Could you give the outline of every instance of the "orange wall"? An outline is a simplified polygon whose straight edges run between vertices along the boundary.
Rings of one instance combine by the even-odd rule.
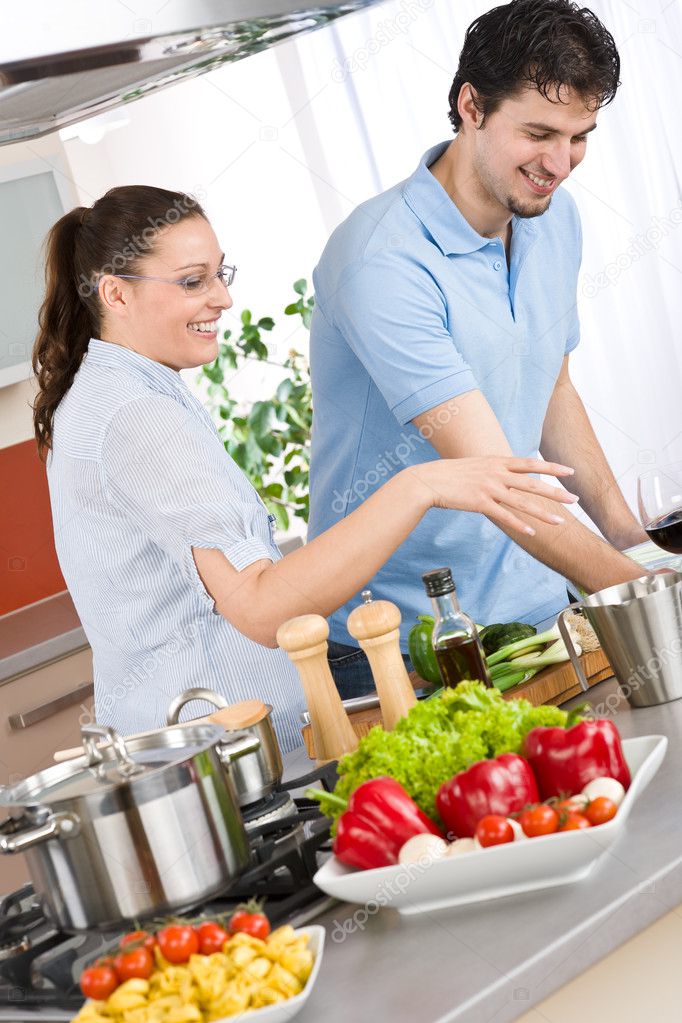
[[[31,440],[0,449],[0,615],[65,590],[66,586],[60,571],[54,546],[52,522],[45,466],[38,457],[35,441]]]

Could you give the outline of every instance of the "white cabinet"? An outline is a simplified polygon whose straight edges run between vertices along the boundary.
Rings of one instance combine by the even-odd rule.
[[[80,741],[80,722],[93,719],[92,702],[92,657],[90,648],[86,647],[65,657],[0,684],[0,785],[10,785],[53,764],[53,754],[56,750],[76,746]],[[30,877],[23,855],[11,856],[0,856],[0,894],[13,890]],[[0,809],[0,820],[5,814]]]

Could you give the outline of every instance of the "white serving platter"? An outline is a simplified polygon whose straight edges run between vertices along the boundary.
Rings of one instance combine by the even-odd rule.
[[[594,828],[558,833],[478,850],[451,858],[423,864],[399,865],[363,871],[347,866],[333,856],[317,871],[313,881],[326,894],[347,902],[392,907],[405,915],[478,902],[530,891],[573,883],[586,877],[622,833],[633,805],[658,770],[667,749],[667,737],[652,735],[623,740],[623,751],[631,773],[632,781],[615,817],[607,823]]]

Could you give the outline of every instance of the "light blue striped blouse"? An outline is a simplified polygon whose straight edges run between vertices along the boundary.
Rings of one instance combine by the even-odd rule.
[[[271,517],[247,478],[228,455],[208,412],[189,390],[177,372],[119,345],[91,338],[86,355],[54,418],[53,444],[47,467],[56,545],[60,566],[93,652],[96,719],[126,734],[162,726],[171,698],[192,685],[213,688],[232,702],[255,697],[274,705],[273,720],[284,752],[301,745],[299,714],[305,705],[297,673],[282,650],[266,648],[246,638],[218,613],[196,570],[191,547],[219,548],[238,571],[263,557],[275,561],[282,557],[273,539]],[[188,707],[193,716],[210,711],[206,703]]]

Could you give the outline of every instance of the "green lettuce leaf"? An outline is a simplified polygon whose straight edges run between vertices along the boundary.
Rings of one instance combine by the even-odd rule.
[[[440,785],[476,761],[494,757],[503,752],[520,752],[523,740],[528,731],[540,725],[566,727],[567,713],[554,706],[535,707],[523,699],[504,700],[500,693],[477,682],[465,682],[453,689],[445,689],[434,698],[418,702],[390,733],[376,726],[361,740],[356,751],[343,757],[339,764],[339,781],[334,792],[345,800],[363,781],[386,775],[398,781],[427,815],[438,822],[435,800]],[[341,811],[321,796],[320,805],[323,812],[336,819]]]

